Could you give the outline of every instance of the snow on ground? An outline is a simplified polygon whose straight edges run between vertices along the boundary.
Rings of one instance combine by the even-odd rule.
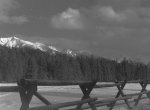
[[[38,87],[38,91],[52,103],[67,102],[69,101],[80,100],[82,96],[82,93],[79,87],[77,86],[49,86],[50,87],[46,86],[42,87]],[[0,110],[19,110],[20,106],[21,106],[20,97],[18,93],[6,92],[1,92],[0,95]],[[108,88],[94,89],[91,94],[91,97],[97,97],[100,99],[104,99],[112,97],[114,97],[118,91],[116,87],[110,87]],[[130,93],[134,93],[139,92],[139,91],[141,88],[139,84],[127,84],[125,87],[124,92],[129,94]],[[150,104],[148,99],[143,99],[145,100],[141,100],[139,105],[132,110],[150,110]],[[42,102],[35,97],[34,96],[31,102],[30,107],[44,105]],[[127,110],[127,109],[126,105],[115,106],[114,110]],[[0,86],[13,86],[17,84],[15,84],[0,84]],[[108,110],[108,108],[106,107],[101,107],[97,110]],[[150,90],[150,85],[148,85],[147,89]],[[133,102],[132,105],[133,107]]]

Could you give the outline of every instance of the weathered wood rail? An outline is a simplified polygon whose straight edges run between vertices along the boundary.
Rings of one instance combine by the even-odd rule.
[[[19,90],[18,86],[1,86],[0,88],[0,92],[18,92]]]
[[[0,92],[19,92],[22,104],[20,110],[58,110],[61,108],[65,108],[65,110],[80,110],[87,109],[91,108],[93,110],[97,110],[97,107],[106,106],[110,107],[109,108],[109,110],[112,110],[114,106],[119,105],[115,103],[118,101],[123,100],[130,110],[131,109],[133,108],[130,105],[130,101],[127,100],[130,99],[136,96],[138,96],[137,98],[132,100],[132,102],[135,102],[134,106],[136,106],[139,102],[142,99],[149,98],[150,100],[150,90],[147,90],[146,88],[148,83],[149,84],[150,82],[148,81],[137,80],[131,81],[125,81],[127,80],[121,81],[115,81],[115,83],[113,84],[97,84],[96,85],[97,81],[68,81],[48,80],[39,80],[27,79],[23,79],[17,82],[18,86],[1,86],[0,88]],[[76,101],[53,104],[50,102],[38,92],[37,87],[40,86],[66,86],[69,85],[78,85],[80,88],[83,94],[82,98],[80,100]],[[94,88],[97,89],[103,88],[105,87],[117,87],[118,91],[118,92],[114,98],[111,98],[99,100],[98,98],[92,98],[91,99],[90,94]],[[141,92],[130,94],[124,94],[123,89],[124,91],[124,88],[127,83],[138,83],[140,84],[142,88],[140,91]],[[29,105],[32,99],[33,95],[35,96],[45,104],[47,106],[41,106],[37,107],[29,108]],[[148,95],[146,97],[142,97],[143,93],[144,94]],[[118,103],[120,104],[124,104],[125,103]],[[84,106],[82,105],[87,104]]]
[[[97,100],[97,98],[88,98],[90,99],[85,99],[81,101],[81,100],[78,101],[68,102],[56,104],[46,105],[48,106],[34,107],[27,110],[55,110],[61,108],[72,106],[79,105],[80,104],[89,103],[93,102]]]
[[[51,104],[48,100],[38,93],[37,88],[37,86],[62,86],[66,85],[64,86],[71,85],[78,85],[81,89],[82,93],[83,91],[83,96],[79,102],[81,102],[76,104],[77,103],[73,102],[71,103],[76,103],[74,104],[78,106],[76,108],[77,110],[81,108],[82,108],[82,106],[85,102],[85,100],[89,101],[89,102],[87,102],[92,109],[92,110],[96,110],[96,109],[95,105],[90,103],[90,102],[91,101],[87,99],[91,99],[90,94],[96,84],[96,81],[66,81],[50,80],[34,80],[28,79],[24,79],[19,82],[18,83],[20,96],[22,103],[21,109],[19,110],[25,110],[32,109],[30,110],[38,109],[36,108],[31,108],[29,109],[29,105],[29,104],[31,100],[33,95],[40,99],[41,101],[47,105],[48,106],[42,107],[41,106],[41,110],[47,110],[45,109],[55,110],[54,104]],[[69,103],[65,103],[63,104],[67,104]],[[57,106],[59,107],[58,104]],[[57,107],[56,108],[57,110]]]

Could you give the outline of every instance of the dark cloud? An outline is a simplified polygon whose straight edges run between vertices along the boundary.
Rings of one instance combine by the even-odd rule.
[[[141,0],[140,6],[145,7],[149,7],[150,5],[150,0]]]
[[[141,5],[141,1],[144,1],[142,0],[97,0],[97,4],[100,6],[111,6],[115,9],[119,9],[120,10],[134,7],[139,7]]]
[[[149,34],[150,36],[149,28],[150,30],[150,8],[142,6],[142,4],[141,0],[126,0],[128,1],[122,0],[114,0],[110,1],[106,0],[101,0],[97,2],[99,3],[87,8],[83,8],[85,7],[78,9],[78,10],[83,17],[84,14],[84,20],[89,21],[84,23],[81,19],[80,24],[82,24],[86,30],[82,31],[84,32],[78,31],[66,31],[62,31],[63,34],[57,36],[59,36],[63,37],[56,40],[63,42],[63,46],[67,47],[67,46],[72,48],[81,49],[90,50],[93,54],[110,58],[117,58],[123,56],[125,56],[135,58],[148,59],[149,49],[148,49],[150,41]],[[62,44],[58,43],[56,43],[60,45]]]
[[[17,1],[13,0],[0,0],[0,23],[8,23],[17,24],[21,24],[25,22],[29,22],[28,21],[27,17],[23,16],[11,16],[10,17],[9,12],[12,11],[10,10],[15,8],[18,7],[18,5],[19,5]]]
[[[82,29],[84,28],[89,29],[93,29],[93,30],[97,27],[102,26],[100,25],[113,26],[117,26],[134,27],[140,26],[143,27],[147,26],[148,28],[150,25],[150,8],[146,7],[142,7],[140,3],[142,2],[139,0],[138,1],[138,3],[133,0],[129,1],[129,0],[125,1],[128,3],[124,3],[124,0],[112,0],[111,2],[100,0],[99,3],[89,8],[85,8],[75,9],[69,8],[61,13],[57,14],[51,18],[51,24],[56,28],[76,29]],[[115,4],[124,5],[124,8],[122,9],[116,8]],[[120,2],[121,1],[123,2]],[[103,4],[100,4],[101,3]]]
[[[123,56],[127,56],[137,58],[150,59],[150,54],[149,50],[150,42],[150,0],[60,0],[31,0],[30,2],[26,0],[22,1],[16,0],[0,0],[0,23],[4,23],[0,25],[0,32],[9,32],[13,33],[17,32],[20,34],[25,34],[24,38],[31,40],[49,43],[51,43],[59,48],[70,48],[78,50],[88,50],[92,53],[96,55],[111,58],[115,58]],[[30,15],[30,23],[24,23],[27,22]],[[20,24],[23,23],[23,25],[13,25],[13,23],[16,24],[16,23]],[[20,4],[21,5],[19,8],[15,8]],[[16,9],[17,10],[21,10],[16,13]],[[26,37],[26,35],[29,36],[31,37]],[[13,11],[15,13],[10,13]]]
[[[117,26],[115,25],[134,26],[139,26],[137,25],[143,26],[141,25],[145,26],[149,26],[150,24],[150,15],[149,17],[150,12],[150,8],[140,7],[138,8],[134,7],[121,10],[116,10],[111,6],[95,6],[93,9],[93,13],[95,13],[96,18],[100,25],[102,24],[103,25],[112,25],[110,24]]]

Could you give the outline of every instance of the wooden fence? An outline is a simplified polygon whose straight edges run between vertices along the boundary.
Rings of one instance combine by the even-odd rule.
[[[104,106],[108,106],[109,108],[109,110],[112,110],[114,106],[118,105],[116,103],[116,102],[122,100],[124,101],[127,106],[128,106],[129,110],[132,109],[129,99],[131,99],[136,96],[138,96],[137,98],[132,100],[132,102],[135,102],[134,106],[136,106],[139,102],[142,99],[149,98],[150,100],[150,90],[149,92],[146,88],[149,81],[143,81],[139,80],[133,81],[125,81],[127,80],[121,81],[115,81],[115,83],[113,84],[97,84],[97,81],[67,81],[49,80],[39,80],[25,79],[21,79],[21,80],[17,82],[18,86],[4,86],[0,87],[0,92],[19,92],[22,105],[21,106],[20,110],[58,110],[61,108],[65,108],[65,110],[81,110],[90,108],[93,110],[97,110],[98,107]],[[80,100],[76,101],[68,102],[63,103],[53,104],[50,102],[38,92],[37,87],[40,86],[65,86],[68,85],[78,85],[80,88],[83,94],[83,95]],[[100,100],[97,98],[92,98],[91,99],[90,94],[93,89],[105,88],[103,87],[117,87],[118,91],[115,97],[113,98],[111,98]],[[124,94],[123,89],[124,91],[124,88],[127,83],[138,83],[140,84],[142,88],[139,93],[129,94]],[[35,96],[42,101],[45,105],[46,106],[35,107],[29,108],[29,105],[34,94],[34,96]],[[143,93],[144,94],[148,95],[146,97],[142,97]]]

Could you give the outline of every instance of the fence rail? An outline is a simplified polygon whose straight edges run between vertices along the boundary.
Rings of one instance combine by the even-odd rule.
[[[54,104],[46,106],[36,107],[28,109],[29,110],[53,110],[66,107],[73,106],[81,104],[93,102],[97,100],[97,98],[88,98],[90,99],[86,99],[78,101],[68,102],[56,104]]]
[[[19,90],[18,86],[1,86],[0,88],[0,92],[18,92]]]
[[[28,83],[35,83],[39,86],[61,86],[74,85],[81,85],[93,83],[93,81],[66,81],[52,80],[39,80],[25,79],[25,82]]]
[[[143,99],[148,98],[150,99],[150,90],[146,90],[146,87],[149,81],[136,80],[132,81],[117,81],[113,84],[97,84],[96,85],[97,81],[67,81],[49,80],[37,80],[27,79],[23,79],[17,82],[18,86],[1,86],[0,88],[0,92],[19,92],[22,104],[20,110],[59,110],[59,108],[61,108],[73,106],[73,107],[76,106],[75,108],[66,108],[66,110],[81,110],[90,108],[93,110],[97,110],[97,107],[106,106],[110,107],[109,110],[112,110],[115,105],[116,102],[122,100],[126,103],[130,110],[131,108],[128,99],[132,99],[132,102],[135,102],[135,106],[138,104],[139,100]],[[37,91],[37,87],[40,86],[65,86],[68,85],[78,85],[83,93],[83,98],[82,96],[81,100],[69,102],[53,104],[50,102]],[[118,91],[118,92],[114,98],[111,98],[100,100],[97,98],[91,98],[90,95],[91,91],[95,88],[103,88],[106,87],[117,87]],[[140,92],[131,94],[124,94],[123,90],[126,84],[127,83],[138,83],[140,84],[142,88]],[[34,94],[34,96],[35,96],[42,101],[42,102],[47,105],[44,106],[29,108],[29,105]],[[143,93],[147,95],[147,97],[142,97]],[[133,100],[133,97],[138,96],[138,98],[134,99]],[[82,105],[86,103],[89,105],[84,106]]]

